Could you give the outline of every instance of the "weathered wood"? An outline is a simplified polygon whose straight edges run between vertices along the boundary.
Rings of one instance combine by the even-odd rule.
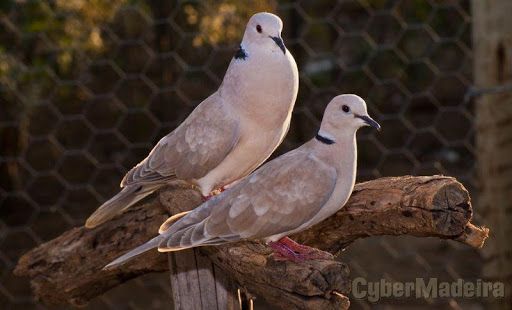
[[[234,245],[227,245],[216,247],[206,247],[202,249],[214,263],[235,279],[239,285],[255,295],[265,297],[269,303],[283,309],[342,309],[347,300],[333,294],[334,291],[347,296],[350,290],[349,268],[341,262],[326,260],[309,261],[299,264],[288,262],[276,262],[271,257],[271,250],[266,246],[258,242],[245,242]]]
[[[471,226],[472,236],[470,241],[467,234],[468,222],[472,217],[472,209],[469,194],[462,185],[453,178],[440,176],[428,177],[413,177],[408,176],[397,178],[383,178],[359,184],[355,187],[346,209],[339,212],[311,229],[300,233],[294,237],[297,241],[308,244],[312,244],[321,249],[335,253],[357,239],[377,235],[401,235],[406,234],[419,237],[435,237],[453,239],[473,246],[480,247],[487,236],[487,231]]]
[[[200,279],[197,274],[198,272],[196,263],[194,250],[187,250],[189,251],[184,251],[178,255],[173,255],[170,260],[171,284],[173,292],[174,304],[176,309],[187,309],[196,310],[207,309],[202,307],[202,302],[204,298],[201,293],[200,284]],[[207,279],[203,279],[203,281],[207,281]]]
[[[231,310],[238,309],[238,301],[236,297],[236,287],[231,279],[227,278],[222,270],[215,267],[211,260],[197,249],[186,250],[176,253],[169,254],[169,264],[171,284],[173,295],[174,309],[206,309]]]
[[[143,255],[125,266],[111,271],[99,271],[103,266],[115,257],[140,244],[157,230],[164,213],[162,207],[168,208],[173,214],[193,208],[200,202],[200,196],[195,190],[180,188],[168,188],[161,192],[156,199],[133,209],[101,227],[91,230],[76,228],[24,255],[20,260],[16,269],[16,275],[31,277],[36,296],[44,302],[80,304],[118,284],[145,272],[162,271],[166,254],[158,255],[154,252]],[[440,176],[428,177],[410,177],[388,178],[357,184],[353,194],[346,206],[331,218],[293,237],[301,242],[333,252],[337,252],[358,238],[379,235],[400,235],[407,234],[420,237],[430,236],[456,240],[477,247],[482,245],[488,234],[488,229],[474,226],[470,222],[472,211],[470,197],[462,185],[452,178]],[[208,256],[217,268],[250,292],[266,298],[269,303],[285,309],[346,309],[350,303],[346,297],[350,290],[349,267],[338,261],[314,261],[297,264],[289,262],[277,262],[272,259],[270,249],[257,241],[236,243],[217,247],[203,247],[195,251]],[[98,240],[95,247],[83,246],[91,239]],[[75,251],[62,251],[71,246]],[[148,225],[140,225],[143,218]],[[139,235],[134,241],[134,232]],[[128,232],[125,239],[123,231]],[[95,257],[90,260],[82,258]],[[76,279],[83,279],[77,283]]]
[[[34,294],[38,299],[48,304],[57,304],[68,303],[74,305],[82,305],[107,290],[138,276],[151,272],[162,272],[168,270],[166,257],[153,252],[143,257],[135,259],[123,272],[106,273],[101,270],[106,262],[116,258],[119,253],[128,251],[136,244],[140,244],[146,241],[154,235],[155,228],[168,217],[166,210],[159,203],[152,203],[150,208],[146,205],[136,206],[122,216],[114,219],[106,225],[90,230],[81,227],[71,229],[55,239],[41,245],[19,259],[19,267],[14,273],[34,278],[31,283]]]
[[[223,309],[230,310],[236,310],[240,309],[240,305],[237,294],[238,287],[237,286],[232,279],[228,277],[226,273],[221,269],[216,266],[217,265],[212,264],[214,270],[213,270],[216,282],[216,288],[217,304],[219,309],[222,310],[221,305],[227,306]]]
[[[493,230],[493,236],[486,247],[482,252],[485,262],[483,269],[483,277],[492,281],[501,281],[505,283],[507,292],[512,292],[512,244],[510,240],[512,213],[512,113],[512,19],[510,15],[512,11],[512,0],[495,0],[493,1],[471,1],[473,21],[474,82],[477,89],[483,89],[475,102],[476,128],[476,148],[477,166],[479,177],[479,213]],[[512,294],[505,294],[505,298],[493,299],[486,299],[486,308],[493,309],[509,309],[512,302]]]
[[[211,261],[197,250],[188,250],[180,252],[168,254],[170,273],[170,279],[174,302],[175,309],[217,309],[221,310],[238,308],[238,301],[234,295],[236,288],[233,284],[230,279],[219,273],[215,274],[215,268]],[[173,195],[163,195],[159,197],[165,206],[180,206],[180,210],[185,211],[191,210],[201,202],[202,198],[195,192],[188,190],[183,191],[172,191]],[[175,209],[168,207],[169,214],[174,214],[178,213]],[[189,195],[194,198],[188,203],[183,203],[183,199],[188,199]]]

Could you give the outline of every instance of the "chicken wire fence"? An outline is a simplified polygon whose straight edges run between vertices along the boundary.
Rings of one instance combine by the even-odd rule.
[[[476,196],[472,102],[463,99],[472,84],[471,20],[468,1],[404,0],[277,1],[273,0],[252,1],[76,0],[5,0],[0,3],[0,187],[0,303],[3,309],[42,308],[32,299],[28,280],[15,277],[11,272],[21,254],[75,226],[82,225],[87,216],[104,201],[118,191],[120,181],[125,172],[145,156],[158,139],[175,128],[198,103],[217,88],[240,40],[247,20],[256,11],[276,12],[284,21],[283,39],[297,61],[300,72],[300,88],[289,134],[276,154],[282,154],[315,135],[324,108],[332,97],[341,93],[356,93],[367,99],[370,114],[384,127],[379,133],[363,129],[358,135],[358,182],[382,176],[444,174],[456,177]],[[357,241],[340,256],[351,268],[353,277],[363,276],[370,280],[386,279],[408,281],[421,277],[452,281],[459,278],[474,280],[480,276],[480,257],[476,251],[452,242],[408,237],[382,237]],[[145,276],[115,289],[92,302],[89,308],[140,309],[169,308],[170,290],[167,274]],[[383,299],[378,305],[393,307],[419,308],[431,305],[453,308],[479,305],[479,299],[413,299]],[[352,300],[353,309],[372,307],[367,301]]]

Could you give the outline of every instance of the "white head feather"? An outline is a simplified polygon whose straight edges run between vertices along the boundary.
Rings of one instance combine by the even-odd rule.
[[[380,125],[368,115],[366,103],[361,97],[351,94],[345,94],[334,97],[328,105],[324,113],[319,133],[322,136],[332,140],[335,140],[344,136],[352,137],[358,129],[364,126],[371,126],[379,130],[380,130]]]

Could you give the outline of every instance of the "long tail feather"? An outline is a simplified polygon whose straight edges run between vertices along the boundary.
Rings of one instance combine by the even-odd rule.
[[[115,268],[125,263],[139,255],[143,253],[152,249],[158,248],[158,246],[162,239],[161,236],[157,236],[149,241],[134,249],[119,257],[107,265],[102,269],[106,270],[110,270]]]
[[[142,199],[150,194],[156,189],[155,187],[147,188],[142,188],[139,186],[128,186],[123,188],[120,192],[102,205],[88,218],[85,224],[85,228],[93,228],[111,219],[123,211]]]

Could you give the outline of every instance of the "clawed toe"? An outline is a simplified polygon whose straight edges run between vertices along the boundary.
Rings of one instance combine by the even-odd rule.
[[[205,202],[212,198],[212,197],[216,196],[225,191],[226,188],[225,187],[221,187],[221,188],[213,190],[209,195],[201,197],[203,198],[203,202]]]

